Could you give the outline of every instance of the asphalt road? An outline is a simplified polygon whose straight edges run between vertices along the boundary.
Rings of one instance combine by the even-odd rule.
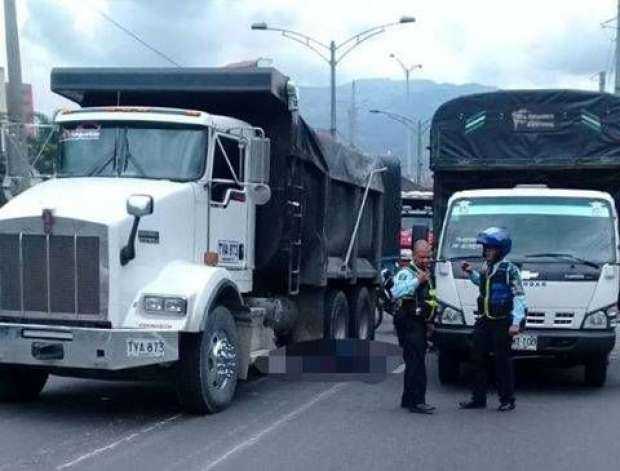
[[[502,415],[491,408],[481,411],[461,411],[456,408],[457,401],[468,396],[467,386],[441,387],[436,378],[436,357],[429,357],[429,401],[440,408],[434,416],[413,415],[399,407],[402,374],[393,374],[380,384],[344,383],[288,382],[265,376],[242,384],[232,407],[218,415],[199,417],[184,415],[176,404],[173,390],[166,385],[147,383],[122,383],[52,378],[39,401],[31,404],[0,404],[0,471],[9,470],[262,470],[389,470],[393,469],[464,470],[618,470],[620,465],[620,355],[614,354],[606,387],[595,391],[581,386],[582,369],[560,370],[533,368],[520,369],[517,410]],[[388,325],[383,338],[391,338]],[[490,406],[495,405],[496,397],[490,397]]]

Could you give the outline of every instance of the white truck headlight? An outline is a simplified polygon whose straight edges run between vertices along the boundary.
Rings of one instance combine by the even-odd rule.
[[[588,314],[585,318],[583,324],[583,329],[608,329],[608,317],[606,311],[601,310]]]
[[[170,314],[185,315],[187,310],[187,302],[184,298],[176,297],[168,297],[148,295],[144,297],[144,301],[143,303],[144,309],[147,313],[162,314]]]
[[[443,325],[464,325],[464,320],[463,313],[456,309],[449,306],[445,306],[441,312],[440,323]]]

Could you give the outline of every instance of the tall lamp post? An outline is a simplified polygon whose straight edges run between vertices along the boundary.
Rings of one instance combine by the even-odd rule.
[[[391,53],[389,57],[395,60],[399,64],[403,71],[405,75],[406,81],[406,87],[407,105],[410,106],[410,76],[411,72],[417,69],[422,69],[424,65],[420,64],[415,64],[408,66],[395,54]]]
[[[327,44],[304,34],[294,31],[282,28],[270,27],[266,22],[259,22],[251,25],[251,30],[280,32],[285,37],[293,40],[307,47],[316,53],[330,65],[330,89],[331,93],[330,104],[330,132],[335,138],[336,132],[336,67],[354,48],[369,39],[386,31],[388,28],[402,24],[415,23],[415,18],[410,16],[402,16],[398,22],[390,23],[374,27],[361,32],[338,44],[332,40]]]
[[[390,119],[399,123],[407,128],[408,132],[408,144],[407,167],[411,175],[415,174],[415,181],[419,186],[421,183],[422,170],[423,134],[430,128],[430,120],[415,120],[400,114],[382,110],[374,109],[370,109],[371,113],[383,115]],[[414,169],[413,157],[410,152],[413,146],[413,137],[415,133],[417,140],[417,150],[415,170]]]

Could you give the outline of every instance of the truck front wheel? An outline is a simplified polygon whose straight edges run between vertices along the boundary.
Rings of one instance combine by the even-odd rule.
[[[0,401],[24,402],[35,400],[39,395],[46,383],[49,375],[46,371],[14,367],[0,367]]]
[[[450,351],[442,351],[440,350],[438,354],[438,367],[439,379],[441,384],[454,384],[459,380],[460,374],[460,360],[456,352]]]
[[[607,355],[597,355],[587,360],[585,364],[585,382],[587,386],[594,387],[601,387],[605,384],[606,380],[608,364],[608,359]]]
[[[177,391],[180,402],[188,412],[198,414],[214,413],[222,410],[229,406],[234,395],[237,383],[239,364],[239,343],[233,316],[225,306],[218,306],[209,313],[204,331],[200,334],[188,334],[181,337],[180,348],[180,359],[178,369]]]

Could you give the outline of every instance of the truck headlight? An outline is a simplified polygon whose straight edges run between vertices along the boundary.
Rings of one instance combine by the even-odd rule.
[[[589,314],[585,317],[582,328],[585,329],[608,329],[608,317],[606,311],[600,310]]]
[[[144,310],[149,313],[162,314],[164,313],[182,315],[186,314],[187,306],[187,302],[184,298],[176,297],[166,297],[149,295],[144,297],[144,303],[143,301]]]
[[[441,312],[440,319],[440,323],[444,325],[464,325],[464,317],[462,312],[454,308],[449,306],[445,306]]]

